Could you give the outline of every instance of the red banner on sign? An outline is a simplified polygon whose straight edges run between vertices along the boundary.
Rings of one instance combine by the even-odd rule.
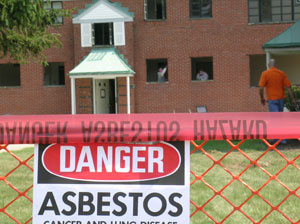
[[[37,143],[41,144],[60,143],[88,143],[111,142],[138,142],[173,141],[196,140],[247,139],[256,139],[265,138],[269,139],[294,138],[299,138],[300,134],[300,112],[280,113],[274,113],[205,113],[183,114],[134,114],[80,115],[40,115],[18,116],[2,116],[0,123],[0,140],[1,144],[18,144]]]

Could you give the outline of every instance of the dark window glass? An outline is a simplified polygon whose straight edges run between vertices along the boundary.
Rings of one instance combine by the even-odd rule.
[[[294,0],[248,0],[248,7],[249,23],[258,23],[277,22],[294,21],[299,19],[300,17],[300,4],[299,4]]]
[[[167,59],[150,59],[146,61],[147,67],[147,82],[167,82],[168,80],[168,68]]]
[[[207,18],[212,17],[212,0],[190,0],[190,17],[193,18]]]
[[[51,62],[48,64],[49,65],[44,67],[44,84],[45,86],[58,85],[65,85],[65,78],[64,63],[58,62]]]
[[[3,87],[7,87],[20,86],[20,65],[18,64],[0,64],[0,86]]]
[[[162,20],[166,19],[166,0],[146,0],[145,3],[145,18],[149,20]]]
[[[97,24],[93,24],[94,28],[94,45],[113,45],[113,23],[95,23]]]

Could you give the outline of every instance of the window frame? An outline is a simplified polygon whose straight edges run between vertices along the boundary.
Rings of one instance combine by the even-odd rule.
[[[213,56],[206,56],[204,57],[191,57],[191,81],[196,82],[204,82],[213,81],[214,79],[213,59]],[[204,71],[208,75],[208,79],[206,80],[199,80],[196,78],[199,71],[200,70]]]
[[[168,59],[166,58],[156,58],[154,59],[146,59],[146,82],[149,83],[157,84],[160,83],[167,83],[169,82],[168,71]],[[166,68],[166,70],[164,74],[165,80],[163,81],[159,81],[158,76],[159,67],[160,68]],[[153,67],[154,65],[155,67],[155,68]]]
[[[2,63],[1,62],[0,67],[5,66],[16,66],[18,67],[16,71],[16,74],[13,75],[19,76],[17,78],[16,84],[11,85],[6,83],[10,82],[6,80],[2,86],[2,80],[3,80],[1,72],[3,72],[3,69],[0,69],[0,88],[12,88],[21,87],[21,68],[20,64],[16,63]],[[11,76],[11,71],[9,71],[10,75],[9,75],[11,78],[12,74]],[[9,70],[9,69],[10,68],[6,69]],[[5,73],[4,76],[5,78]]]
[[[114,46],[114,24],[113,22],[109,22],[107,23],[93,23],[92,26],[92,46]],[[106,34],[107,36],[108,34],[109,44],[96,44],[96,34],[95,25],[98,25],[96,24],[100,24],[104,26],[106,25],[104,24],[108,24],[108,31],[110,33]],[[105,34],[103,33],[107,32],[107,30],[103,30],[102,39],[105,38]],[[104,29],[103,27],[102,29]]]
[[[189,0],[190,14],[190,19],[208,19],[213,17],[212,8],[212,4],[213,4],[212,0],[206,0],[209,1],[210,8],[209,9],[209,15],[207,16],[203,15],[203,1],[207,1],[205,0]],[[201,15],[193,15],[193,14],[195,10],[193,10],[193,5],[196,5],[197,4],[199,8],[198,10],[200,14]],[[198,1],[198,3],[192,2],[194,1]]]
[[[248,0],[248,23],[251,24],[258,24],[277,23],[281,23],[292,22],[297,20],[300,19],[300,4],[295,1],[297,0],[289,0],[288,4],[286,4],[286,0],[277,0],[279,1],[279,5],[274,5],[272,1],[273,0],[269,0],[270,2],[270,10],[270,15],[265,15],[265,19],[263,13],[263,2],[267,2],[264,0]],[[290,19],[286,19],[285,17],[290,17]],[[289,12],[284,12],[284,10],[286,10]],[[296,8],[298,8],[298,13],[296,9]],[[269,17],[270,19],[267,18]]]
[[[167,1],[165,0],[144,0],[144,19],[147,21],[165,21],[167,18]],[[153,6],[154,4],[155,8],[154,15],[155,13],[157,17],[157,8],[158,4],[157,1],[160,1],[162,6],[161,11],[162,18],[148,18],[149,12],[149,1],[154,1]]]
[[[65,86],[66,82],[65,74],[65,62],[48,62],[48,66],[43,66],[43,86],[48,87],[54,87],[61,86]],[[57,66],[57,72],[55,73],[50,72],[48,77],[47,79],[46,72],[46,68],[52,65],[55,65],[55,69]],[[60,79],[61,78],[60,69],[64,70],[63,71],[62,78],[63,76],[63,84],[61,84]],[[52,83],[53,81],[51,80],[58,80],[58,84],[54,84]],[[54,74],[55,76],[57,75],[56,79],[53,79]]]
[[[45,7],[47,10],[54,9],[63,9],[63,2],[62,0],[60,1],[55,0],[55,1],[44,2],[45,6]],[[58,16],[60,17],[57,17],[55,24],[56,25],[62,25],[64,24],[64,20],[63,16]],[[53,8],[53,5],[56,3],[61,3],[61,8]],[[50,6],[49,8],[47,4],[50,4]],[[60,20],[62,21],[59,21]]]

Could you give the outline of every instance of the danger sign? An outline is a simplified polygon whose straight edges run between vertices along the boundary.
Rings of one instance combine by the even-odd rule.
[[[33,223],[38,224],[117,224],[121,223],[140,224],[184,224],[189,223],[189,142],[158,142],[156,143],[111,143],[89,144],[67,144],[39,145],[35,149],[34,200]]]

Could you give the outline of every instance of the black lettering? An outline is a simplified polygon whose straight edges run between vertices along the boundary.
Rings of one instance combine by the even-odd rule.
[[[249,128],[247,128],[247,120],[243,120],[243,130],[244,134],[243,139],[254,139],[253,130],[254,122],[252,119],[250,122]]]
[[[229,123],[232,136],[232,140],[236,140],[239,139],[240,130],[241,126],[241,120],[238,120],[237,126],[235,127],[234,127],[232,119],[231,121],[230,119]]]
[[[61,139],[63,139],[63,142],[66,143],[68,142],[67,136],[66,134],[67,130],[68,122],[64,122],[64,124],[62,128],[61,129],[61,124],[59,121],[57,124],[57,143],[61,143]]]
[[[74,197],[77,195],[73,192],[69,191],[64,194],[62,199],[64,203],[70,207],[70,210],[68,211],[64,209],[62,210],[62,214],[67,215],[65,216],[70,216],[74,214],[76,211],[76,207],[75,203],[69,200],[68,197],[70,196]]]
[[[26,122],[26,124],[23,128],[22,122],[19,122],[19,137],[20,135],[19,140],[20,138],[19,142],[22,144],[27,143],[29,143],[29,132],[30,134],[29,126],[29,122]]]
[[[178,139],[176,138],[178,135],[180,131],[180,126],[179,122],[175,121],[172,121],[170,124],[170,128],[168,129],[172,132],[174,129],[174,133],[170,136],[170,141],[178,141]]]
[[[4,128],[1,122],[0,125],[0,139],[1,143],[4,143]]]
[[[129,196],[133,198],[133,216],[138,216],[138,201],[139,197],[141,197],[144,195],[141,193],[129,193]]]
[[[206,123],[208,135],[209,140],[215,140],[216,138],[217,124],[217,120],[214,120],[214,123],[212,127],[210,125],[210,120],[206,120]]]
[[[49,137],[52,137],[53,135],[53,133],[52,135],[50,131],[49,128],[50,130],[50,125],[52,125],[56,123],[54,122],[46,122],[45,127],[45,131],[44,135],[45,139],[45,144],[49,144]]]
[[[132,142],[136,142],[137,140],[137,139],[142,132],[142,128],[143,130],[141,122],[137,121],[135,121],[134,123],[133,121],[132,128],[131,130],[133,131],[137,131],[135,135],[133,136],[132,141]],[[141,139],[138,140],[141,141]]]
[[[152,125],[151,121],[148,121],[148,140],[149,142],[152,141]]]
[[[93,203],[94,198],[92,194],[88,192],[79,192],[79,196],[78,211],[78,215],[92,215],[95,211],[95,207]],[[88,207],[88,210],[84,211],[84,207]]]
[[[32,142],[38,143],[42,144],[43,142],[41,137],[38,138],[38,140],[36,140],[36,135],[38,136],[42,136],[43,132],[43,126],[41,122],[34,122],[32,125],[31,130],[32,128]],[[36,132],[36,128],[38,129]]]
[[[107,129],[108,136],[107,138],[108,142],[117,142],[118,140],[117,135],[118,129],[118,125],[117,123],[113,121],[109,121],[108,124],[108,131]]]
[[[266,139],[267,137],[267,125],[265,121],[263,120],[257,120],[256,123],[256,139],[258,139],[262,137],[262,138]]]
[[[90,140],[92,129],[92,124],[93,124],[91,120],[89,123],[89,125],[86,129],[84,122],[84,121],[81,122],[81,126],[83,137],[83,141],[84,143],[89,142],[90,142]]]
[[[175,201],[175,198],[181,198],[182,196],[182,194],[178,193],[174,193],[169,196],[169,200],[170,204],[174,206],[177,210],[178,211],[172,212],[174,211],[169,211],[168,214],[173,217],[176,217],[181,215],[183,211],[183,209],[182,205],[178,202]]]
[[[6,130],[7,140],[8,144],[14,144],[15,137],[17,128],[17,122],[15,122],[13,123],[13,127],[10,128],[8,122],[6,122]]]
[[[223,139],[227,139],[226,133],[223,125],[224,124],[228,123],[228,120],[219,120],[219,124],[221,131]]]
[[[163,140],[166,141],[167,141],[167,126],[166,122],[162,121],[161,121],[157,123],[157,141],[161,141],[161,136],[163,136]],[[163,134],[161,134],[161,131],[163,131]]]
[[[94,131],[98,132],[98,134],[95,138],[95,142],[100,142],[101,135],[102,136],[105,132],[105,126],[104,122],[100,121],[97,121],[94,127]],[[104,142],[104,139],[102,139],[102,142]]]
[[[113,212],[112,213],[117,216],[121,216],[125,215],[126,211],[127,211],[127,207],[125,203],[119,200],[119,197],[121,197],[125,198],[126,196],[126,194],[121,192],[116,193],[113,197],[113,200],[115,204],[121,208],[121,210],[119,211],[113,210]]]
[[[110,214],[110,212],[108,211],[103,211],[103,207],[105,206],[109,206],[110,205],[110,201],[104,201],[103,198],[106,197],[110,197],[110,193],[98,192],[98,198],[97,211],[97,215],[109,216]]]
[[[196,120],[194,120],[194,139],[197,140],[204,140],[204,122],[202,119],[200,122],[200,131],[199,133],[197,126],[198,128],[198,121]]]
[[[144,200],[143,206],[146,213],[152,216],[157,216],[162,215],[165,211],[167,206],[167,202],[165,198],[161,194],[157,193],[152,193],[148,195],[147,195]],[[149,201],[155,197],[159,199],[160,199],[162,204],[160,209],[156,212],[151,211],[149,207]]]
[[[120,124],[121,128],[120,126],[120,138],[121,142],[124,142],[124,139],[130,135],[126,134],[125,135],[126,131],[124,130],[129,130],[127,129],[129,128],[124,126],[131,124],[130,123],[129,121],[121,121]]]
[[[60,215],[58,207],[56,201],[52,192],[47,192],[47,193],[42,204],[40,209],[38,213],[38,215],[43,215],[45,211],[52,211],[56,214],[54,215]],[[47,204],[50,202],[50,205]]]

